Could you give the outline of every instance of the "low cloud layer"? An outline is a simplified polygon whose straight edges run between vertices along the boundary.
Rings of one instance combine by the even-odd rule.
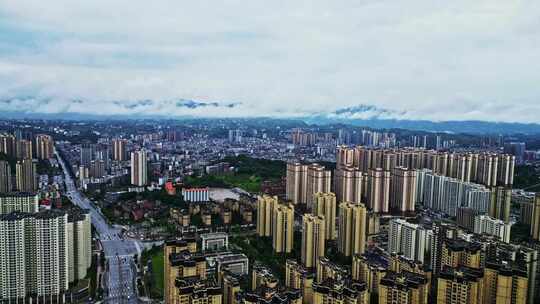
[[[290,117],[369,105],[375,106],[368,115],[389,118],[447,120],[472,120],[540,122],[540,1],[417,1],[399,2],[387,0],[343,1],[152,1],[85,1],[76,3],[60,0],[49,2],[20,0],[0,3],[0,105],[3,111],[19,111],[52,113],[75,112],[94,114],[138,114],[216,116],[271,116]],[[365,112],[340,111],[341,116],[365,118]]]

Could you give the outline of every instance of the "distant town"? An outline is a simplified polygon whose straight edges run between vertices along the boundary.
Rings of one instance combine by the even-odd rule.
[[[540,303],[540,269],[537,264],[540,247],[540,151],[540,134],[522,134],[431,132],[401,129],[378,129],[340,124],[314,125],[286,119],[70,120],[7,119],[0,121],[0,303],[43,303],[312,304],[431,304],[529,304]]]

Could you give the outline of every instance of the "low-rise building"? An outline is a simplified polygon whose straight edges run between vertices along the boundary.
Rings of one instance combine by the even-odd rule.
[[[202,251],[213,250],[213,251],[223,249],[227,250],[228,248],[229,243],[228,238],[228,234],[223,232],[217,232],[215,233],[205,233],[200,235],[201,243],[201,249]]]
[[[184,201],[192,203],[207,202],[209,201],[209,188],[205,187],[207,188],[182,188],[182,194]]]

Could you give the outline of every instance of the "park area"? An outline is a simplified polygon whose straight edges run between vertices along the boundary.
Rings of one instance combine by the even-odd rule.
[[[164,263],[163,248],[160,246],[154,246],[149,250],[143,251],[141,258],[141,262],[143,266],[148,266],[147,272],[145,274],[144,280],[145,286],[145,290],[148,296],[153,299],[163,299],[164,281]]]

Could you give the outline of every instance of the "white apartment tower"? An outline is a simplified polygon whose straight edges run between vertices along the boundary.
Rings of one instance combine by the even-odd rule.
[[[391,253],[400,253],[412,260],[424,262],[424,253],[426,249],[426,243],[427,231],[419,225],[408,222],[402,219],[395,219],[390,221],[388,240],[388,251]]]
[[[131,153],[131,184],[138,186],[143,186],[147,185],[147,158],[146,151],[143,149]]]
[[[0,216],[0,235],[9,236],[0,238],[0,301],[14,299],[27,301],[31,298],[36,302],[52,301],[56,302],[61,300],[68,289],[69,280],[68,273],[68,238],[66,226],[68,218],[67,214],[57,211],[45,211],[37,214],[15,212]]]

